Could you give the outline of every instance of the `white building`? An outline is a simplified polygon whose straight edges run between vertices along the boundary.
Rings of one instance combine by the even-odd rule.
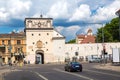
[[[69,53],[65,56],[69,55],[70,59],[72,59],[72,57],[76,56],[75,53],[76,52],[78,52],[78,59],[80,57],[84,57],[84,59],[89,55],[98,55],[98,56],[102,55],[103,45],[102,43],[90,43],[88,44],[65,44],[65,53]],[[112,48],[120,48],[120,43],[104,43],[105,48],[107,53],[109,54],[107,55],[112,54]]]
[[[55,30],[53,26],[52,27],[53,21],[53,19],[51,18],[26,18],[25,21],[26,29],[25,27],[26,35],[26,50],[27,55],[25,59],[25,60],[30,62],[32,64],[36,64],[34,63],[40,64],[56,62],[63,62],[66,60],[64,59],[70,57],[68,58],[72,59],[72,57],[76,56],[75,54],[77,51],[78,55],[78,58],[82,56],[82,57],[86,58],[86,56],[91,55],[101,55],[102,53],[103,48],[103,44],[101,43],[94,43],[78,44],[65,44],[65,37]],[[106,52],[108,52],[108,54],[112,54],[112,48],[120,48],[120,43],[104,43],[105,49],[106,47]]]
[[[52,27],[53,21],[53,19],[51,18],[44,18],[40,17],[42,18],[26,18],[25,21],[26,29],[25,27],[26,33],[26,42],[27,46],[26,44],[27,55],[25,59],[25,60],[30,62],[32,64],[36,63],[38,64],[42,64],[52,62],[64,61],[64,55],[65,57],[64,53],[65,37],[63,36],[55,30],[54,29],[53,25]]]

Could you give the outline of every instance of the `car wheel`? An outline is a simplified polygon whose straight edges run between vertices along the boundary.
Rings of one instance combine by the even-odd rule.
[[[71,72],[71,69],[69,67],[68,72]]]
[[[82,69],[79,71],[82,72]]]
[[[64,70],[67,71],[67,69]]]

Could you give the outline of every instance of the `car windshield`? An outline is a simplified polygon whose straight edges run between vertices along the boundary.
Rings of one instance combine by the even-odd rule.
[[[79,64],[81,63],[75,62],[71,62],[71,64]]]

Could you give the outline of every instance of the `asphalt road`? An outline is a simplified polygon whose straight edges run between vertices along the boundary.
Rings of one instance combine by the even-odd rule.
[[[93,68],[94,64],[95,66],[96,64],[91,63],[93,64],[84,63],[83,66],[84,70],[83,68],[83,72],[70,72],[64,71],[64,65],[53,65],[49,64],[41,65],[33,65],[25,66],[20,68],[16,68],[16,69],[11,71],[11,72],[5,74],[4,79],[5,80],[119,80],[120,78],[120,72],[111,71],[98,69]]]

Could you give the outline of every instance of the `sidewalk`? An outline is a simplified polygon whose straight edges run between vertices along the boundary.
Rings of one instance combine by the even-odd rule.
[[[0,66],[0,80],[4,80],[4,76],[9,72],[13,71],[11,67],[11,70],[10,68],[7,64],[6,66]]]
[[[100,64],[93,67],[97,69],[99,68],[100,69],[115,71],[120,72],[120,64],[116,64],[108,63],[106,64]]]
[[[2,69],[2,71],[0,67],[0,80],[4,80],[4,76],[6,75],[6,72],[10,72],[10,70],[8,69]]]

